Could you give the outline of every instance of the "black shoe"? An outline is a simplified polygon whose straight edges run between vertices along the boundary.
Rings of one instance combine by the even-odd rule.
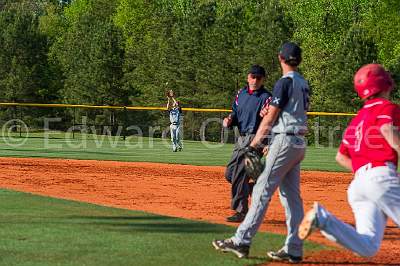
[[[250,247],[245,245],[235,245],[231,239],[229,238],[230,239],[218,240],[214,240],[212,243],[216,250],[219,250],[225,252],[231,252],[235,254],[238,258],[243,258],[248,256]]]
[[[300,256],[294,256],[287,253],[282,249],[276,252],[271,251],[267,253],[268,257],[269,257],[274,260],[279,261],[283,261],[291,263],[298,263],[302,262],[302,257]]]
[[[227,223],[228,222],[239,223],[243,221],[246,215],[245,213],[237,212],[235,214],[231,216],[226,218]]]

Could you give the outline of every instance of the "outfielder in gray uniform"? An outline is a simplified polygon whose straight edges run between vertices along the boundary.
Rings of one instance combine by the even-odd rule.
[[[233,252],[240,258],[248,256],[251,242],[263,220],[273,193],[279,188],[280,199],[286,213],[287,237],[283,246],[278,252],[268,252],[267,255],[274,260],[284,261],[292,263],[298,263],[302,261],[303,249],[303,243],[297,235],[298,227],[304,215],[302,200],[300,194],[300,162],[304,159],[306,145],[304,136],[307,131],[307,118],[306,113],[309,103],[309,87],[307,82],[296,70],[301,61],[301,50],[299,46],[291,42],[283,43],[278,57],[282,68],[283,76],[275,83],[272,99],[267,114],[262,121],[256,135],[249,146],[259,150],[260,145],[268,134],[272,135],[264,170],[258,178],[253,190],[251,206],[244,220],[240,225],[233,237],[222,240],[215,240],[211,243],[217,250]]]
[[[172,151],[174,152],[181,151],[182,149],[181,133],[182,111],[178,101],[172,96],[171,95],[168,99],[167,108],[169,112],[170,123],[170,130],[172,146]]]

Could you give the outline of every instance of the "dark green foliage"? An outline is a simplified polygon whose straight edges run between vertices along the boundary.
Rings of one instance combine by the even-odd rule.
[[[0,98],[4,101],[16,101],[45,102],[53,99],[55,95],[54,88],[48,86],[48,74],[50,70],[47,62],[47,58],[46,54],[48,49],[46,45],[46,37],[38,31],[38,17],[35,13],[36,9],[33,9],[28,3],[22,2],[19,4],[14,3],[6,6],[0,13]]]
[[[245,85],[247,68],[252,64],[262,64],[268,72],[266,87],[270,89],[281,74],[277,58],[278,47],[285,41],[292,40],[301,44],[304,52],[300,70],[310,82],[313,92],[311,102],[312,111],[355,112],[361,105],[353,90],[352,79],[355,72],[361,65],[373,62],[381,63],[391,71],[396,81],[400,83],[400,3],[395,0],[336,0],[259,0],[255,1],[197,0],[75,0],[63,5],[57,0],[1,0],[0,5],[0,97],[2,101],[59,102],[104,105],[162,106],[166,104],[165,93],[166,89],[173,89],[184,107],[215,108],[230,108],[237,90]],[[126,118],[116,115],[119,122],[123,120],[144,127],[169,124],[165,113],[142,113]],[[185,122],[190,130],[186,134],[193,139],[200,139],[199,127],[205,116],[188,113]],[[215,126],[213,138],[218,140],[219,129]],[[90,116],[109,115],[100,110]],[[395,99],[400,98],[400,92],[395,91]]]
[[[66,25],[61,36],[53,46],[52,51],[57,63],[61,66],[64,78],[64,86],[59,93],[64,102],[80,104],[123,105],[128,104],[129,91],[125,90],[121,85],[123,75],[122,70],[123,58],[124,52],[122,48],[122,36],[120,31],[114,26],[110,17],[113,13],[109,10],[114,8],[106,1],[98,1],[92,2],[91,1],[76,1],[66,12]],[[82,4],[82,9],[75,8],[74,5]]]

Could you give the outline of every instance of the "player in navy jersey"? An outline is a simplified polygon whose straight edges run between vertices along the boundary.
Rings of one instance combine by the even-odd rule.
[[[256,135],[249,145],[251,149],[261,150],[261,145],[266,137],[272,133],[264,170],[258,178],[253,190],[251,205],[246,216],[233,237],[221,240],[215,240],[211,243],[218,250],[226,252],[232,252],[240,258],[248,256],[251,242],[263,220],[273,193],[279,188],[279,194],[282,205],[285,209],[287,230],[286,240],[282,248],[277,252],[271,251],[266,254],[274,260],[296,263],[302,262],[303,248],[303,242],[298,236],[298,227],[304,215],[302,200],[300,194],[300,164],[304,157],[306,146],[304,135],[307,131],[307,111],[309,103],[309,87],[307,82],[296,70],[301,61],[301,49],[296,43],[288,42],[282,45],[278,57],[282,70],[283,75],[275,84],[272,95],[272,99],[267,113],[263,118]]]

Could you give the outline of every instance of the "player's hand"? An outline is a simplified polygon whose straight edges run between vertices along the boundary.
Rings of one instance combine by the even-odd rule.
[[[231,123],[232,125],[232,118],[230,114],[228,117],[224,118],[223,123],[223,127],[227,128],[230,127]]]
[[[267,156],[267,155],[269,151],[269,146],[265,146],[262,151],[263,155],[266,156]]]
[[[170,91],[169,89],[166,93],[167,98],[173,98],[174,97],[174,93],[172,89]]]
[[[265,107],[261,110],[259,114],[261,118],[262,117],[263,117],[267,115],[268,113],[268,106]]]

